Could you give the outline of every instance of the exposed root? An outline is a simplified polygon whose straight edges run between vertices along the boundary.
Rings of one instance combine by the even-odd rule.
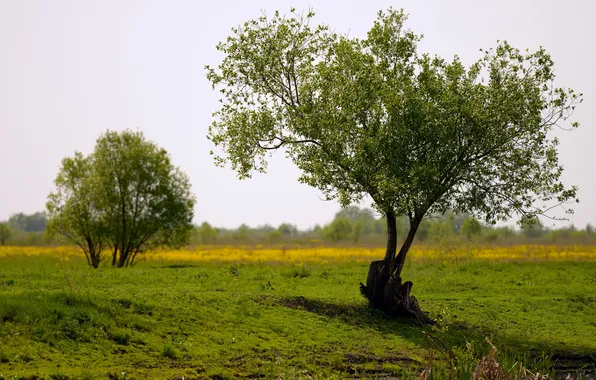
[[[416,298],[410,294],[413,284],[409,281],[402,284],[402,279],[398,276],[394,276],[387,278],[383,260],[371,262],[366,285],[360,283],[360,291],[369,301],[370,306],[376,308],[380,308],[390,315],[398,317],[412,318],[417,320],[420,324],[425,325],[436,323],[431,319],[422,311]]]

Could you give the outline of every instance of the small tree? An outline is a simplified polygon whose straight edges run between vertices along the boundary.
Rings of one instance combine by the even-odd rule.
[[[10,229],[6,223],[0,223],[0,245],[4,246],[5,245],[7,240],[11,237],[11,233]]]
[[[208,222],[203,222],[200,227],[197,228],[197,230],[199,238],[201,244],[205,244],[208,245],[213,243],[215,239],[217,234],[217,230],[211,226]]]
[[[324,239],[337,242],[338,241],[347,240],[353,237],[353,232],[352,225],[349,219],[342,217],[336,217],[329,225],[325,226],[323,233]]]
[[[522,231],[525,237],[530,238],[536,238],[540,237],[545,234],[546,230],[540,221],[537,217],[531,219],[525,220],[521,227],[522,227]]]
[[[268,240],[272,243],[277,243],[281,241],[283,237],[282,233],[278,230],[273,230],[269,232],[268,231],[267,237],[268,235]]]
[[[424,222],[429,224],[428,233],[430,240],[435,243],[443,243],[447,241],[452,241],[456,238],[456,234],[454,230],[453,220],[449,219],[443,220],[435,220]]]
[[[472,217],[464,219],[461,229],[461,236],[463,236],[470,240],[480,235],[482,231],[482,227],[480,223],[477,219]]]
[[[368,208],[360,208],[356,206],[349,206],[342,209],[335,215],[336,218],[340,217],[344,217],[349,219],[354,226],[354,230],[358,229],[360,234],[368,234],[372,233],[374,229],[374,225],[376,221],[373,211]]]
[[[363,233],[364,226],[364,222],[361,220],[355,220],[357,221],[353,222],[352,239],[354,243],[358,243]]]
[[[412,284],[401,279],[406,256],[425,215],[451,210],[484,218],[489,223],[508,219],[516,214],[526,219],[547,211],[553,202],[560,203],[575,199],[576,189],[564,187],[560,180],[562,169],[558,162],[557,140],[548,132],[568,118],[579,98],[573,91],[553,87],[553,62],[544,49],[522,53],[505,42],[499,43],[496,49],[486,50],[478,61],[467,67],[456,57],[451,60],[416,52],[421,37],[403,27],[407,17],[402,11],[390,10],[381,13],[364,39],[334,34],[325,25],[311,26],[313,14],[282,16],[277,12],[270,18],[263,16],[232,30],[232,35],[216,47],[225,56],[217,68],[207,67],[207,77],[222,94],[222,108],[217,111],[208,136],[224,153],[214,158],[219,165],[229,163],[242,179],[250,176],[253,170],[265,172],[270,152],[283,148],[286,154],[302,171],[300,181],[320,189],[328,199],[337,199],[344,207],[368,195],[387,222],[388,240],[385,258],[371,264],[366,284],[360,287],[372,306],[382,308],[390,313],[422,316],[410,291]],[[396,218],[403,214],[409,219],[409,230],[398,252]]]
[[[112,265],[119,267],[133,265],[138,255],[158,246],[170,246],[177,247],[187,243],[190,237],[195,199],[191,193],[188,178],[177,168],[173,166],[166,151],[147,141],[141,133],[128,131],[118,132],[108,131],[98,139],[94,152],[87,157],[77,152],[74,158],[66,158],[55,181],[56,191],[50,194],[47,205],[50,231],[66,237],[82,248],[91,266],[97,267],[102,258],[102,252],[109,246],[112,252]]]
[[[294,237],[298,234],[298,230],[296,226],[288,223],[283,223],[281,224],[280,224],[277,230],[279,231],[281,235],[286,236]]]
[[[252,230],[249,226],[243,223],[238,228],[238,229],[233,232],[233,238],[235,241],[242,242],[246,242],[250,239]]]

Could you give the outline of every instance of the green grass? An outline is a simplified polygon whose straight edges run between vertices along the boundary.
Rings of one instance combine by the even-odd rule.
[[[162,265],[143,263],[130,269],[88,268],[82,263],[64,263],[48,258],[11,257],[0,262],[0,378],[94,379],[241,378],[373,378],[387,376],[413,377],[428,365],[431,356],[436,378],[447,377],[446,352],[438,341],[433,344],[425,333],[430,333],[456,354],[461,368],[473,371],[474,359],[488,352],[487,337],[499,348],[497,358],[508,368],[521,359],[531,369],[550,370],[552,365],[562,370],[576,370],[596,357],[596,263],[488,263],[413,265],[406,269],[405,277],[415,282],[413,291],[424,309],[440,322],[438,327],[424,328],[409,322],[393,320],[374,310],[368,309],[358,290],[358,283],[366,278],[367,265],[316,266],[220,264]],[[466,343],[472,343],[474,352],[466,351]]]

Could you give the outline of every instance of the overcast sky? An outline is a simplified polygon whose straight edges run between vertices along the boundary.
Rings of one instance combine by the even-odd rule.
[[[76,150],[89,153],[99,135],[107,129],[140,129],[150,139],[169,151],[173,159],[189,176],[198,199],[195,222],[208,221],[216,226],[235,227],[244,222],[253,226],[268,223],[292,222],[303,228],[330,221],[339,206],[335,203],[323,201],[319,192],[297,182],[298,170],[281,155],[272,160],[268,174],[239,182],[232,170],[215,167],[208,153],[212,146],[205,136],[219,97],[205,78],[205,64],[217,65],[221,58],[214,46],[229,35],[231,28],[266,11],[315,8],[317,22],[328,24],[338,32],[360,37],[370,28],[378,10],[391,6],[404,9],[410,16],[407,27],[426,36],[420,46],[422,50],[448,57],[458,54],[467,64],[479,57],[479,49],[495,46],[497,39],[505,39],[521,49],[544,46],[554,58],[558,84],[584,93],[584,102],[574,115],[581,124],[580,130],[560,134],[561,159],[565,169],[564,182],[580,186],[580,202],[571,221],[578,226],[596,222],[596,186],[595,173],[596,69],[596,2],[590,0],[550,1],[442,1],[376,1],[298,0],[220,1],[48,0],[42,1],[0,0],[0,221],[17,212],[31,213],[43,209],[62,159]]]

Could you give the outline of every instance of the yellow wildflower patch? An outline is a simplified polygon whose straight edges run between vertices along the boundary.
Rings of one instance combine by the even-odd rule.
[[[384,248],[346,247],[275,248],[259,246],[253,247],[230,246],[204,246],[179,250],[161,250],[144,254],[142,259],[148,261],[201,262],[251,262],[264,263],[285,262],[290,263],[339,264],[346,262],[367,262],[384,258]],[[492,246],[462,246],[455,248],[436,247],[420,245],[412,247],[408,255],[408,260],[412,262],[447,262],[452,263],[472,261],[514,261],[518,262],[529,261],[562,261],[571,262],[596,261],[596,246],[520,245],[506,247]],[[81,250],[75,247],[66,246],[56,247],[28,247],[4,246],[0,249],[0,258],[12,256],[39,256],[52,257],[67,261],[83,257]]]

